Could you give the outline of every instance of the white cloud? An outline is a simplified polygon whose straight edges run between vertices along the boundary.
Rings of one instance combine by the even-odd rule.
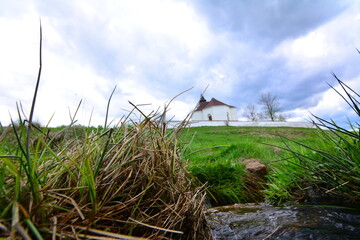
[[[352,116],[353,113],[350,107],[338,93],[334,89],[330,88],[324,92],[320,94],[321,96],[320,101],[314,106],[307,109],[301,108],[295,109],[287,113],[291,115],[289,121],[301,121],[312,118],[311,114],[328,120],[336,118],[342,119],[343,122],[345,122],[346,118]],[[360,75],[350,81],[346,81],[345,84],[352,88],[356,92],[360,92]],[[333,86],[339,93],[346,97],[345,93],[339,85],[335,85],[337,86]],[[352,95],[351,91],[348,92]]]
[[[128,31],[143,32],[147,35],[161,37],[169,37],[185,44],[190,51],[195,51],[205,45],[207,40],[206,35],[208,34],[205,22],[198,17],[190,6],[182,2],[178,2],[159,0],[153,1],[138,1],[118,2],[115,6],[107,5],[108,9],[104,10],[107,12],[115,11],[122,9],[121,13],[111,14],[111,18],[109,26],[111,33],[112,39],[120,39],[124,28]],[[130,25],[132,27],[128,29]]]
[[[309,74],[327,68],[333,68],[337,65],[346,61],[346,59],[354,55],[354,51],[357,45],[360,41],[360,36],[354,33],[360,32],[360,21],[356,18],[357,13],[351,8],[333,20],[314,29],[307,34],[294,39],[290,39],[285,41],[274,50],[274,56],[285,58],[289,68],[295,70],[302,72],[304,71]],[[351,29],[343,27],[345,26],[351,26]]]
[[[360,23],[356,7],[347,10],[330,21],[327,14],[321,14],[324,19],[315,17],[312,10],[305,16],[316,20],[316,24],[309,24],[293,21],[295,29],[290,29],[290,25],[278,20],[280,15],[272,23],[276,24],[277,33],[262,29],[257,31],[256,26],[272,18],[271,14],[260,21],[253,19],[253,14],[246,14],[245,23],[240,15],[226,13],[238,9],[244,9],[241,1],[232,5],[234,9],[215,4],[218,9],[215,13],[223,13],[226,20],[218,23],[231,23],[231,26],[213,25],[218,16],[206,17],[189,1],[153,0],[118,1],[114,0],[101,1],[93,0],[86,1],[56,0],[48,1],[32,0],[25,3],[13,1],[0,10],[0,27],[1,31],[0,46],[0,119],[2,123],[8,121],[8,109],[14,114],[15,101],[21,101],[28,113],[38,71],[39,15],[43,21],[43,73],[34,117],[46,123],[54,112],[53,126],[69,122],[68,108],[74,110],[80,100],[84,100],[80,115],[82,124],[87,124],[93,111],[92,121],[94,125],[103,123],[108,98],[113,88],[118,85],[110,107],[110,118],[119,118],[132,108],[128,101],[138,104],[152,104],[140,107],[147,112],[161,107],[177,94],[193,86],[196,88],[175,100],[168,115],[175,115],[177,119],[185,117],[197,102],[199,95],[209,83],[207,98],[215,97],[232,105],[244,104],[257,98],[258,93],[267,90],[291,91],[292,85],[298,92],[289,92],[287,96],[290,105],[303,97],[305,106],[294,110],[296,117],[303,113],[303,108],[312,108],[307,100],[322,96],[324,88],[313,83],[321,73],[328,72],[347,64],[343,72],[352,78],[357,75],[354,62],[354,50],[359,42]],[[326,113],[337,102],[332,102],[324,92],[324,99],[312,110]],[[306,3],[299,12],[292,3],[284,5],[300,19],[306,8]],[[299,82],[304,85],[313,85],[315,90],[308,93],[304,91],[299,94]],[[263,14],[267,13],[262,6],[252,2],[251,9],[260,9]],[[242,33],[250,29],[254,34]],[[308,32],[304,36],[297,33]],[[317,81],[324,83],[326,78]],[[288,36],[297,36],[293,40]]]
[[[113,87],[118,84],[118,91],[125,96],[114,95],[121,101],[117,101],[117,109],[132,109],[127,100],[137,103],[151,103],[155,109],[174,96],[172,96],[160,91],[147,77],[146,69],[153,68],[156,72],[159,64],[167,60],[174,61],[174,74],[180,74],[187,68],[193,68],[178,58],[195,58],[197,54],[206,44],[209,33],[204,22],[194,13],[193,9],[184,3],[168,1],[128,1],[124,2],[110,1],[101,4],[96,1],[84,1],[57,3],[53,6],[43,2],[39,3],[35,2],[38,6],[39,13],[32,7],[28,7],[23,16],[14,19],[0,18],[0,26],[4,33],[2,38],[0,63],[6,70],[0,71],[0,78],[8,80],[0,82],[2,88],[7,90],[6,100],[7,106],[2,106],[2,113],[14,107],[7,104],[18,100],[24,103],[27,112],[28,111],[35,85],[38,67],[39,29],[39,16],[42,16],[43,34],[43,64],[42,75],[37,104],[35,109],[37,118],[44,123],[55,113],[52,125],[62,124],[69,121],[68,108],[75,109],[80,99],[84,100],[80,115],[82,124],[87,122],[93,110],[93,121],[95,125],[104,115],[108,98]],[[98,58],[96,49],[83,48],[82,43],[87,44],[94,40],[83,37],[99,37],[105,41],[99,42],[101,48],[109,49],[119,59],[123,59],[119,66],[124,71],[117,71],[123,75],[115,76],[101,75],[100,66],[92,65],[88,58]],[[176,105],[181,106],[176,115],[184,116],[185,103]],[[49,15],[55,8],[59,8],[59,13]],[[66,17],[62,14],[66,11],[70,14]],[[49,13],[44,10],[54,8]],[[2,117],[1,121],[6,122],[6,118]],[[88,25],[94,21],[95,26]],[[163,55],[168,59],[160,59]],[[186,89],[178,89],[178,93]],[[104,36],[95,36],[100,33]]]

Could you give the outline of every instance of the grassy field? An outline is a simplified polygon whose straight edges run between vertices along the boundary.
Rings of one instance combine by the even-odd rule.
[[[290,145],[299,148],[292,140],[313,146],[322,144],[319,137],[319,132],[315,129],[283,127],[198,127],[183,129],[179,142],[182,142],[181,153],[182,158],[187,160],[187,168],[195,177],[199,184],[206,184],[213,205],[222,205],[243,202],[258,202],[264,200],[265,195],[262,189],[267,188],[264,184],[262,188],[255,188],[246,182],[250,174],[244,170],[244,166],[241,160],[252,158],[258,159],[267,166],[267,170],[271,173],[274,169],[285,164],[282,159],[289,157],[289,151],[276,147]],[[37,155],[33,157],[43,159],[54,158],[54,154],[67,148],[72,144],[83,147],[84,152],[92,150],[82,144],[93,144],[88,138],[93,135],[104,133],[103,127],[84,127],[76,126],[68,127],[65,126],[43,130],[43,132],[35,131],[32,143],[33,151],[41,152],[41,156]],[[0,155],[9,156],[7,155],[21,156],[21,150],[11,129],[2,128],[0,132],[5,136],[1,139]],[[123,136],[124,129],[120,128],[113,137],[118,135]],[[97,144],[106,140],[106,135],[96,140]],[[44,149],[45,145],[49,149]]]
[[[146,116],[133,104],[134,110],[143,115],[143,120],[135,123],[126,115],[118,126],[108,126],[107,120],[112,94],[109,99],[103,127],[89,128],[74,125],[76,121],[76,113],[71,118],[73,122],[68,126],[56,129],[39,126],[32,121],[41,73],[41,52],[42,38],[40,25],[40,66],[33,99],[29,116],[24,118],[18,105],[18,120],[7,127],[0,125],[0,238],[15,239],[122,239],[164,239],[212,239],[210,229],[205,218],[204,203],[206,199],[204,185],[211,197],[212,203],[220,205],[242,202],[253,202],[266,200],[277,203],[299,199],[296,194],[315,189],[330,196],[339,196],[356,202],[360,201],[360,135],[358,122],[351,124],[352,130],[344,129],[331,122],[315,117],[328,131],[317,131],[313,129],[244,127],[219,127],[183,128],[187,119],[176,129],[168,130],[163,125],[168,105],[161,114],[156,112]],[[269,172],[266,182],[251,184],[254,179],[245,171],[241,159],[256,158],[266,165]],[[360,95],[338,80],[345,93],[343,98],[360,118]]]
[[[317,129],[283,128],[255,128],[215,127],[193,128],[188,131],[187,135],[183,135],[184,140],[191,143],[186,151],[189,162],[189,169],[196,178],[208,187],[209,193],[213,195],[212,204],[229,204],[239,202],[253,202],[265,200],[274,204],[282,204],[288,202],[308,202],[324,204],[331,204],[350,205],[359,207],[360,193],[360,131],[359,127],[360,107],[360,95],[333,74],[342,90],[341,92],[333,88],[343,99],[358,118],[353,122],[349,122],[347,127],[341,126],[335,122],[318,116],[313,116]],[[269,173],[266,178],[266,182],[262,182],[262,188],[255,188],[248,182],[249,174],[244,171],[244,167],[240,160],[247,158],[257,158],[267,165]]]
[[[309,145],[314,146],[322,144],[316,129],[304,128],[278,127],[199,127],[197,128],[191,128],[182,135],[184,141],[191,143],[186,150],[186,157],[189,161],[189,169],[203,184],[207,183],[210,195],[213,195],[212,204],[219,205],[230,204],[240,202],[254,202],[263,201],[264,197],[263,192],[252,188],[247,185],[245,180],[248,174],[245,170],[241,160],[251,158],[259,159],[266,165],[269,172],[273,171],[273,166],[277,165],[280,160],[288,157],[289,152],[275,146],[285,147],[287,145],[297,146],[291,141],[294,140]]]
[[[278,127],[199,127],[195,128],[191,128],[187,131],[185,131],[186,139],[192,143],[188,148],[189,158],[192,163],[201,162],[204,160],[217,160],[226,159],[231,160],[249,158],[260,158],[265,164],[278,159],[279,149],[271,145],[282,145],[284,141],[284,137],[287,138],[300,141],[307,144],[313,144],[318,142],[318,134],[316,129],[304,128]],[[194,152],[202,149],[206,149],[204,151]]]
[[[360,133],[356,125],[350,125],[350,130],[344,129],[331,122],[318,118],[318,126],[326,129],[293,128],[275,127],[207,127],[191,128],[182,135],[183,141],[190,143],[186,150],[185,156],[189,160],[188,169],[201,183],[206,185],[213,205],[221,205],[245,202],[254,202],[267,201],[274,204],[282,204],[288,202],[314,202],[344,204],[355,206],[360,198]],[[243,159],[256,158],[267,166],[268,174],[265,180],[252,178],[251,174],[244,170]],[[254,181],[259,183],[254,186]]]
[[[98,237],[111,235],[116,237],[135,236],[183,238],[209,235],[209,228],[204,221],[204,185],[212,205],[267,201],[277,204],[301,200],[309,190],[317,190],[331,197],[338,196],[357,202],[360,198],[359,189],[360,183],[359,134],[355,131],[337,133],[315,129],[275,127],[212,127],[182,128],[165,131],[155,115],[153,121],[149,118],[132,125],[122,125],[115,128],[89,128],[78,126],[61,127],[54,129],[43,127],[34,128],[28,142],[26,136],[28,129],[23,123],[11,128],[0,128],[0,210],[0,225],[4,230],[0,237],[34,236],[38,238],[60,236]],[[257,182],[244,168],[243,159],[256,158],[266,165],[268,174],[265,180]],[[29,141],[29,152],[25,149]]]

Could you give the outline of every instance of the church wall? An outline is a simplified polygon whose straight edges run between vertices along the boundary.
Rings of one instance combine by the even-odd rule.
[[[196,121],[198,120],[202,121],[200,120],[204,120],[203,113],[202,111],[197,111],[193,112],[193,114],[191,118],[191,119]]]
[[[235,120],[233,121],[238,120],[237,109],[235,108],[230,108],[230,119],[228,120]]]
[[[222,106],[214,106],[208,107],[204,109],[201,111],[195,111],[192,117],[192,120],[209,120],[209,115],[211,115],[212,120],[216,121],[217,120],[237,120],[237,113],[236,108],[231,108],[225,105],[220,105]]]

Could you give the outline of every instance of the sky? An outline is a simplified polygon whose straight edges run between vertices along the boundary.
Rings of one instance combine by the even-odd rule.
[[[18,118],[16,105],[21,106],[23,114],[28,118],[39,68],[39,28],[41,19],[43,43],[42,48],[42,73],[34,113],[34,120],[44,125],[56,126],[69,124],[80,102],[80,106],[76,118],[79,124],[96,126],[104,124],[109,97],[116,86],[109,108],[109,119],[115,123],[128,115],[135,104],[145,114],[155,111],[160,111],[169,103],[167,119],[182,120],[194,109],[202,93],[208,101],[213,97],[238,109],[238,119],[244,120],[242,111],[249,104],[258,104],[260,95],[268,92],[277,96],[284,115],[291,121],[305,122],[311,114],[340,123],[359,119],[329,85],[338,88],[334,73],[354,90],[360,92],[360,56],[357,51],[360,47],[360,0],[331,1],[327,0],[244,0],[240,1],[226,0],[80,0],[0,0],[0,121],[3,126]],[[133,119],[141,118],[140,112],[130,114]]]

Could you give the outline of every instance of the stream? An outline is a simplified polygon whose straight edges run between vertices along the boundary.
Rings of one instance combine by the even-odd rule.
[[[218,207],[209,209],[207,214],[207,218],[212,229],[213,236],[217,239],[223,239],[240,240],[247,239],[251,240],[262,239],[317,239],[321,240],[356,239],[360,239],[360,209],[326,205],[292,205],[281,207],[276,207],[265,204],[237,204],[235,205]]]

